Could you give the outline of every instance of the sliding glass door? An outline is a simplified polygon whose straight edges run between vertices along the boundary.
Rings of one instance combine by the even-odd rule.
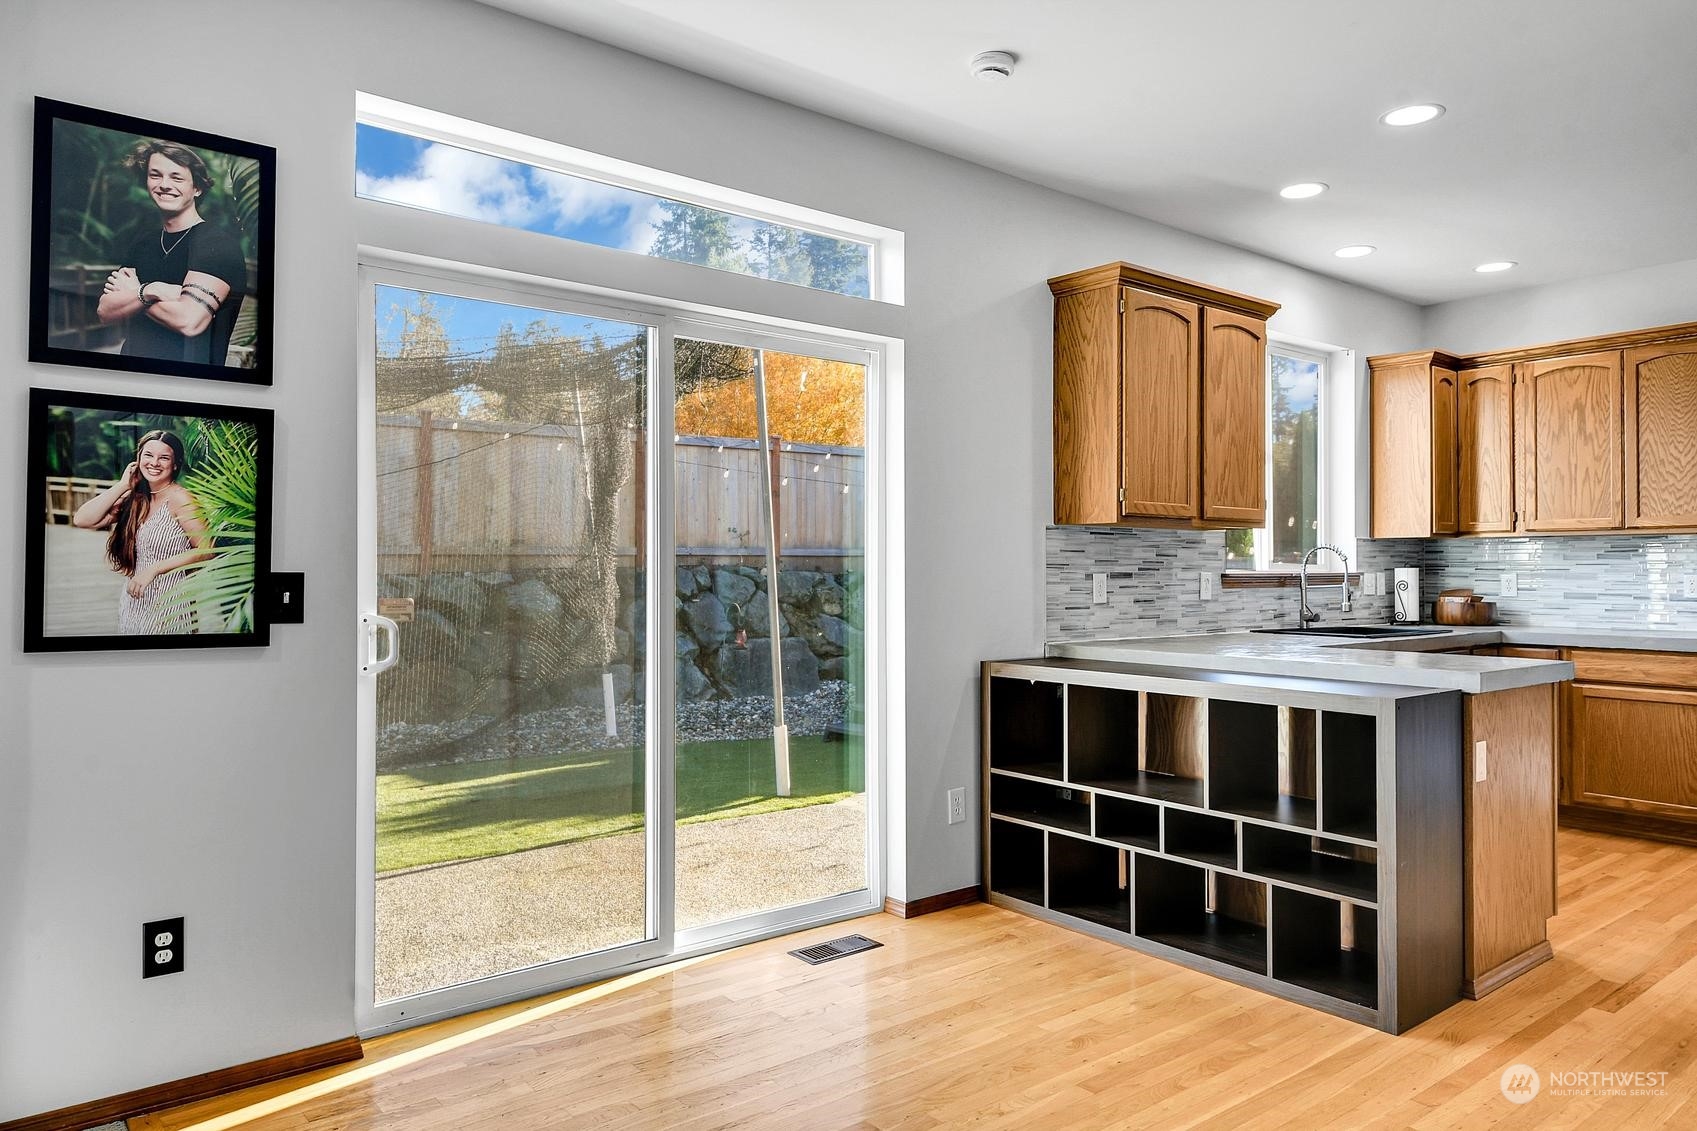
[[[868,641],[877,580],[869,575],[867,419],[875,356],[864,349],[580,301],[564,292],[493,286],[468,274],[367,268],[361,469],[360,696],[362,726],[360,1030],[369,1033],[577,982],[638,963],[876,907],[875,788],[868,790]]]
[[[678,609],[676,655],[676,925],[681,937],[704,939],[768,925],[869,889],[865,721],[867,353],[718,327],[682,327],[674,341],[675,540]]]
[[[369,954],[364,957],[373,1024],[392,1023],[662,952],[653,880],[655,796],[650,726],[646,435],[656,332],[651,321],[448,280],[390,274],[371,278],[371,534],[364,642],[373,710]]]

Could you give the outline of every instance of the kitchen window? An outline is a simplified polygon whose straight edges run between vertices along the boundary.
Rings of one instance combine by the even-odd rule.
[[[1289,571],[1298,568],[1308,550],[1331,540],[1327,527],[1324,391],[1327,385],[1328,355],[1276,342],[1269,347],[1267,361],[1268,424],[1266,481],[1268,522],[1265,528],[1227,532],[1227,570]],[[1316,564],[1325,569],[1338,568],[1334,558]]]

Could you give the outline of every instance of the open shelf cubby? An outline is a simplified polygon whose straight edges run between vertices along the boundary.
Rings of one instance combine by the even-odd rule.
[[[1243,871],[1368,902],[1377,901],[1377,852],[1373,848],[1313,835],[1246,823],[1243,827]]]
[[[1165,828],[1164,851],[1169,855],[1178,856],[1223,868],[1236,870],[1238,866],[1237,826],[1235,822],[1226,818],[1171,808],[1164,811]]]
[[[1204,868],[1156,856],[1138,854],[1134,860],[1135,924],[1137,937],[1264,975],[1267,971],[1267,884],[1212,872]]]
[[[1049,909],[1123,932],[1131,931],[1127,850],[1051,832],[1048,844]]]
[[[1208,724],[1210,808],[1309,829],[1316,828],[1317,761],[1316,710],[1265,704],[1210,700]]]
[[[997,677],[990,680],[993,708],[990,713],[989,738],[990,763],[992,767],[1057,780],[1062,779],[1063,725],[1063,684]]]
[[[1376,720],[1370,716],[1327,711],[1323,713],[1321,723],[1324,810],[1321,830],[1369,840],[1377,840],[1377,779]]]
[[[1069,782],[1126,792],[1122,784],[1136,778],[1139,768],[1139,696],[1136,691],[1074,684],[1067,690],[1067,773]]]
[[[1124,799],[1099,793],[1095,795],[1096,837],[1154,851],[1160,848],[1160,807],[1148,802]]]
[[[989,847],[990,890],[1037,906],[1044,905],[1045,832],[1038,829],[1009,822],[992,820],[992,834]]]
[[[1028,821],[1048,827],[1087,835],[1091,832],[1090,813],[1090,794],[1084,790],[996,774],[992,774],[990,784],[991,814]]]
[[[1275,887],[1272,894],[1272,978],[1370,1009],[1378,1009],[1378,916],[1374,910],[1301,892]]]
[[[1145,697],[1144,741],[1135,778],[1115,786],[1102,785],[1120,792],[1197,807],[1203,805],[1206,755],[1207,700],[1149,692]]]

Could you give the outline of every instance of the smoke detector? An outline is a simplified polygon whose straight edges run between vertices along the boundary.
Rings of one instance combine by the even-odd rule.
[[[971,73],[981,80],[988,82],[1001,82],[1011,77],[1016,59],[1012,53],[1005,51],[985,51],[974,56],[970,64]]]

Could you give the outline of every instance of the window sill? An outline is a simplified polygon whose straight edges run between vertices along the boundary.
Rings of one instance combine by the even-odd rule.
[[[1300,573],[1295,570],[1229,570],[1222,573],[1221,589],[1294,588],[1300,587]],[[1311,587],[1328,586],[1336,587],[1341,583],[1342,575],[1336,572],[1322,573],[1311,571],[1308,576],[1308,582]],[[1350,572],[1349,578],[1352,588],[1359,592],[1361,577],[1360,572]]]

